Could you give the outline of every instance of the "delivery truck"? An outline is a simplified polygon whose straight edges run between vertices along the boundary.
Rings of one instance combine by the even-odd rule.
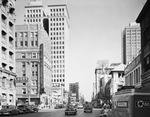
[[[109,117],[150,117],[150,90],[144,89],[124,89],[126,90],[122,90],[115,93],[116,94],[112,96],[112,108],[107,115]]]

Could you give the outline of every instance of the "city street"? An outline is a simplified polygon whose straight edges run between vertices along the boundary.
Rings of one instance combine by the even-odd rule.
[[[83,109],[78,109],[77,115],[65,115],[64,113],[64,109],[55,109],[53,110],[41,110],[37,113],[22,114],[18,115],[8,116],[4,116],[7,117],[74,117],[72,116],[77,117],[99,117],[100,109],[93,109],[93,113],[85,113],[84,114]]]

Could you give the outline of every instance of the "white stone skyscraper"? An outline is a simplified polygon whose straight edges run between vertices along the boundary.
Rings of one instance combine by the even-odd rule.
[[[49,34],[51,42],[51,52],[53,72],[52,75],[53,91],[57,92],[56,95],[61,95],[63,92],[65,85],[65,80],[67,76],[68,54],[68,49],[69,31],[69,16],[67,7],[64,3],[63,5],[48,5],[49,25]]]

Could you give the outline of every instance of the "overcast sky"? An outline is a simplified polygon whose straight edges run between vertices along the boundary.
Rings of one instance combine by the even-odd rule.
[[[136,19],[144,5],[147,0],[43,0],[43,5],[60,4],[67,3],[70,19],[70,34],[69,38],[70,42],[69,46],[70,58],[70,78],[66,79],[67,83],[67,89],[69,82],[79,82],[80,88],[80,92],[84,95],[87,100],[91,99],[93,88],[93,83],[95,79],[94,71],[97,65],[97,60],[107,59],[110,63],[117,62],[121,62],[121,32],[125,26],[128,26],[130,22],[135,22]],[[16,24],[23,24],[24,7],[30,0],[16,0]]]

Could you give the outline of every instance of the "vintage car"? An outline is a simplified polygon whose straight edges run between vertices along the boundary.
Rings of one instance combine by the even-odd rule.
[[[25,113],[30,113],[34,111],[31,109],[32,108],[27,105],[19,105],[17,108],[21,110]]]
[[[85,104],[84,108],[84,112],[91,112],[92,114],[93,110],[93,106],[90,104]]]
[[[81,104],[80,104],[76,107],[79,109],[83,109],[83,105]]]
[[[0,111],[0,115],[15,115],[19,114],[19,111],[16,106],[12,105],[3,105],[1,110]]]
[[[65,111],[65,115],[72,114],[76,115],[77,113],[77,109],[72,105],[67,105]]]

